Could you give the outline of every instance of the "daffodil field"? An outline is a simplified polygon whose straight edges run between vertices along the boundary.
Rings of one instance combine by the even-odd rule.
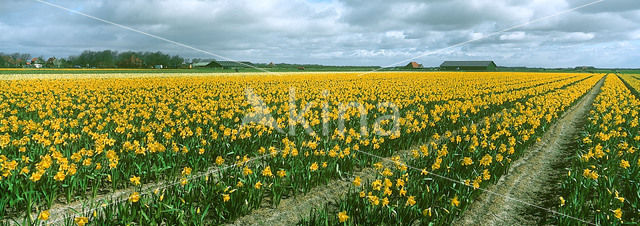
[[[312,73],[232,75],[222,76],[125,77],[30,79],[0,80],[0,192],[0,223],[81,225],[168,224],[212,225],[229,223],[258,209],[276,207],[285,199],[306,194],[316,187],[330,186],[338,180],[349,180],[352,186],[332,205],[301,214],[305,225],[330,224],[451,224],[489,184],[494,184],[525,151],[536,142],[558,118],[603,79],[605,74],[484,72],[383,72],[361,75],[354,73]],[[640,147],[638,128],[638,99],[617,76],[610,74],[596,99],[580,141],[580,147],[570,161],[569,172],[562,182],[562,196],[558,198],[557,212],[603,224],[639,221],[640,195],[638,187],[640,160],[635,153]],[[51,215],[56,208],[80,203],[76,213],[57,218]],[[640,76],[623,75],[624,80],[636,90],[640,89]],[[372,169],[377,173],[365,179],[354,174],[365,169]],[[559,216],[554,221],[561,225],[578,223]],[[103,198],[116,193],[125,193],[125,199]]]
[[[469,125],[453,128],[460,133],[454,136],[447,132],[441,143],[431,142],[411,151],[410,157],[400,162],[400,156],[394,157],[394,168],[388,168],[379,163],[374,164],[380,173],[375,180],[365,184],[358,179],[354,180],[354,189],[339,203],[340,211],[349,214],[349,220],[366,224],[374,224],[381,221],[390,224],[426,223],[449,224],[481,190],[477,190],[496,181],[510,167],[510,162],[521,155],[524,148],[532,144],[557,117],[590,89],[602,76],[597,74],[570,86],[538,94],[533,97],[515,102],[512,106],[496,111],[490,116]],[[312,214],[304,224],[320,224],[325,221],[336,222],[344,222],[345,218],[340,219],[340,214],[336,215],[325,209]],[[463,181],[464,186],[456,182]]]
[[[640,107],[640,99],[632,93],[640,88],[640,82],[638,75],[625,75],[621,77],[630,85],[631,90],[627,88],[621,79],[617,76],[608,76],[589,114],[588,123],[579,143],[579,151],[575,154],[568,172],[562,184],[564,194],[558,198],[561,212],[573,216],[580,216],[602,225],[620,225],[626,223],[636,225],[640,220],[640,169],[640,159],[637,152],[640,147],[640,138],[638,114]],[[557,224],[576,224],[575,220],[557,217]]]

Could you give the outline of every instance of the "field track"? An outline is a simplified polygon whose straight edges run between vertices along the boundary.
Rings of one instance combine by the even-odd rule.
[[[345,194],[351,185],[352,178],[359,175],[363,180],[375,178],[375,169],[368,168],[355,173],[354,176],[340,180],[332,181],[330,185],[321,186],[311,189],[311,191],[305,195],[300,195],[283,199],[277,208],[265,207],[255,210],[250,214],[235,220],[231,225],[294,225],[300,221],[301,217],[305,217],[313,208],[321,208]]]
[[[463,214],[454,225],[533,225],[546,224],[545,220],[552,214],[548,211],[518,202],[522,201],[545,208],[558,203],[558,196],[553,194],[558,188],[558,181],[567,173],[564,167],[568,157],[574,149],[575,141],[582,127],[586,121],[586,117],[606,77],[605,75],[579,102],[563,114],[562,118],[543,135],[542,140],[527,150],[525,155],[516,161],[510,168],[508,173],[501,178],[496,185],[489,186],[487,189],[493,192],[507,196],[512,199],[485,193],[478,197]]]

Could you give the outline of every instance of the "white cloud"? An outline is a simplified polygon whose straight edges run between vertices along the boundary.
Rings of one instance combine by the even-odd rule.
[[[636,31],[630,33],[630,35],[631,39],[635,39],[636,40],[640,39],[640,30],[636,30]]]
[[[471,32],[469,36],[471,41],[472,40],[480,39],[484,38],[485,35],[481,33],[477,32],[472,32],[472,34]]]
[[[579,42],[592,40],[595,36],[596,35],[592,33],[576,32],[571,32],[563,34],[553,38],[553,41],[568,41]]]
[[[399,39],[404,39],[405,37],[405,36],[402,31],[387,31],[386,33],[385,31],[385,36],[390,38]]]
[[[517,41],[525,39],[527,33],[520,31],[517,32],[512,32],[500,35],[499,38],[500,40],[511,41]]]
[[[586,0],[538,0],[534,1],[514,0],[434,0],[430,1],[412,0],[385,1],[381,0],[334,0],[330,1],[280,0],[251,1],[247,0],[151,0],[111,1],[102,0],[85,1],[59,0],[53,2],[90,14],[235,59],[268,62],[314,63],[346,65],[360,65],[364,64],[385,65],[462,42],[483,37],[497,31],[590,2]],[[629,58],[637,55],[628,54],[602,62],[596,55],[591,60],[588,49],[598,49],[616,54],[615,48],[603,49],[599,46],[640,39],[640,1],[622,0],[610,0],[601,7],[595,5],[573,12],[531,24],[521,28],[418,59],[428,66],[442,60],[454,58],[485,59],[499,59],[502,65],[555,66],[559,63],[570,65],[601,63],[605,66],[632,62],[633,66],[640,67],[640,62]],[[33,55],[51,55],[62,56],[78,54],[85,49],[105,49],[147,51],[160,51],[191,57],[210,58],[193,51],[41,4],[35,1],[3,0],[0,9],[0,52],[29,52]],[[578,55],[582,56],[551,60],[560,55]],[[562,53],[556,52],[562,46],[578,46],[574,48],[564,48]],[[637,45],[638,41],[632,41],[630,45]]]

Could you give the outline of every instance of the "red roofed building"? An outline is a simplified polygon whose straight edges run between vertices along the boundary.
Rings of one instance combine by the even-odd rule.
[[[31,60],[31,64],[43,64],[45,63],[44,60],[43,60],[38,57],[36,57]]]
[[[411,62],[405,66],[406,68],[415,69],[423,68],[423,65],[416,62]]]

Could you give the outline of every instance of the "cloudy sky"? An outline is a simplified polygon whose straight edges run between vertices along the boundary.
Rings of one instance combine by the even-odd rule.
[[[437,66],[444,60],[495,60],[498,65],[515,66],[571,67],[578,65],[592,65],[600,67],[640,67],[640,0],[606,0],[602,2],[454,48],[435,51],[452,45],[481,37],[595,1],[591,0],[402,0],[395,1],[379,0],[129,0],[118,1],[111,0],[44,0],[103,19],[111,21],[233,59],[260,62],[312,63],[334,65],[384,65],[407,63],[409,58],[428,54],[415,60],[427,66]],[[217,58],[53,7],[34,0],[0,0],[0,53],[26,52],[36,56],[62,56],[77,55],[83,50],[160,51],[190,58]]]

